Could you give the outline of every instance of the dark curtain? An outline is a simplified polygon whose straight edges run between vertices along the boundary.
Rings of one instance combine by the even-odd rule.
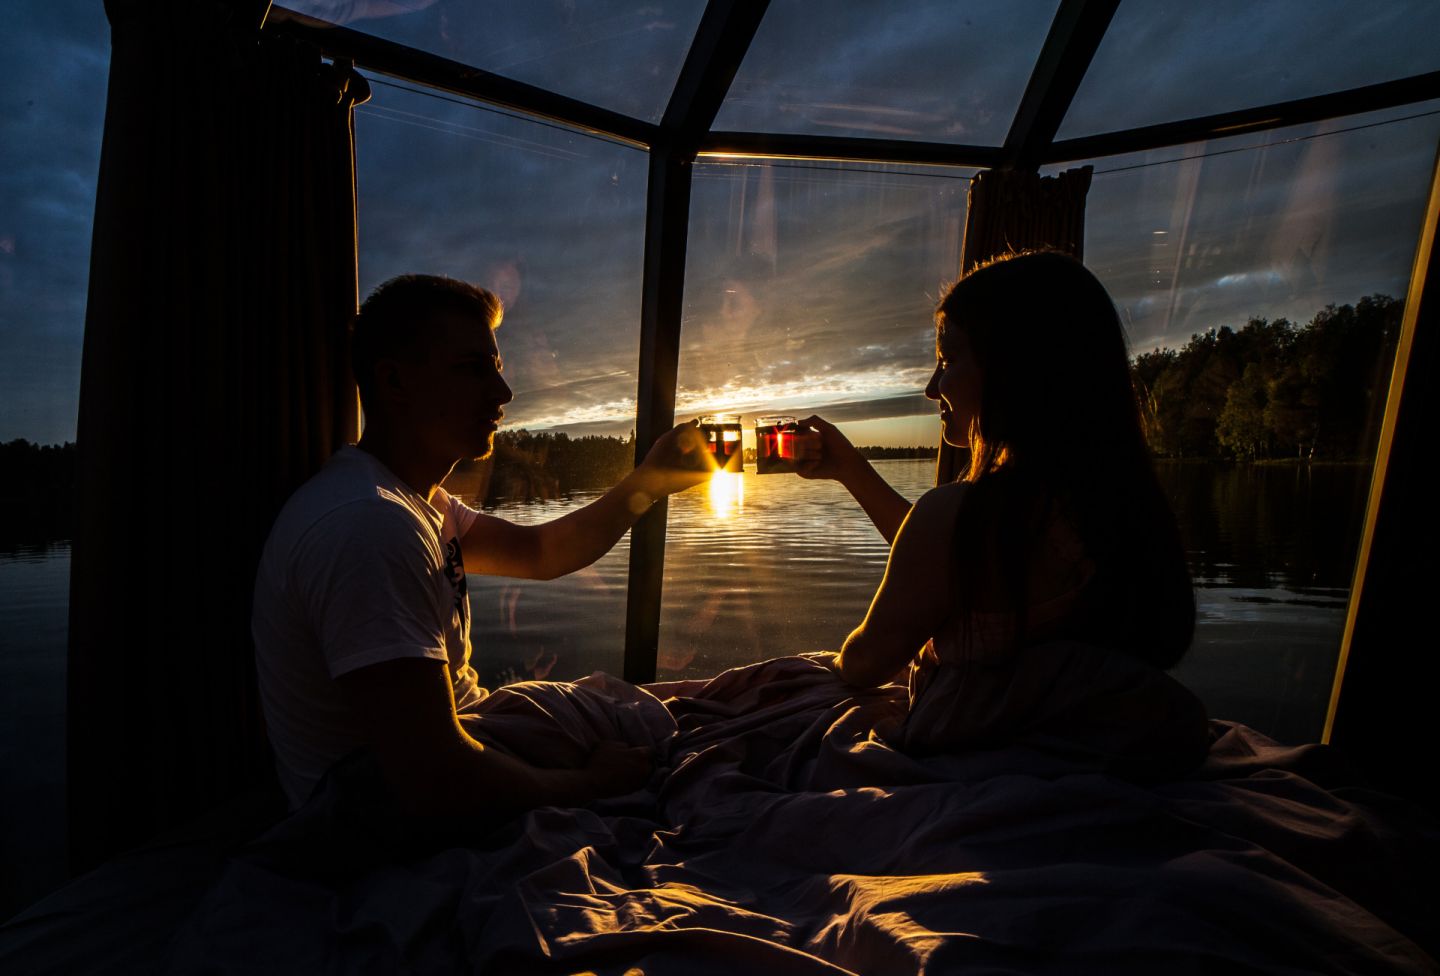
[[[962,274],[984,261],[1001,254],[1042,247],[1056,248],[1083,260],[1085,202],[1094,168],[1086,166],[1045,178],[1031,171],[989,170],[978,173],[970,184],[961,259]],[[964,452],[942,443],[937,463],[937,485],[953,481],[964,467]]]
[[[346,356],[345,330],[357,303],[352,107],[365,98],[365,84],[348,66],[323,64],[317,51],[258,33],[257,3],[214,0],[107,0],[112,59],[94,229],[78,423],[78,476],[70,603],[67,742],[71,865],[78,870],[243,792],[274,786],[256,696],[249,616],[256,561],[270,524],[288,494],[357,433],[358,411]]]

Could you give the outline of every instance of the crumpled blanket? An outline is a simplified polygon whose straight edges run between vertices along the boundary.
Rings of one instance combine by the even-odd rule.
[[[1005,656],[979,661],[964,658],[912,669],[910,710],[902,726],[891,739],[902,751],[913,754],[968,752],[1019,743],[1071,759],[1074,763],[1139,781],[1161,781],[1182,777],[1201,763],[1208,752],[1210,732],[1204,704],[1170,675],[1128,654],[1083,642],[1057,640],[1022,647]]]
[[[373,763],[362,755],[334,769],[305,806],[235,855],[173,940],[168,966],[176,973],[581,973],[612,974],[1203,973],[1434,973],[1437,930],[1437,826],[1402,802],[1358,788],[1323,746],[1284,748],[1241,726],[1213,721],[1209,756],[1184,780],[1151,786],[1129,781],[1032,744],[936,755],[906,755],[885,740],[906,718],[905,688],[856,689],[841,682],[821,654],[736,668],[712,679],[635,687],[601,674],[572,683],[521,683],[496,691],[466,729],[493,746],[547,765],[578,762],[603,737],[651,744],[662,760],[646,789],[580,809],[542,808],[500,829],[407,821],[389,807]]]

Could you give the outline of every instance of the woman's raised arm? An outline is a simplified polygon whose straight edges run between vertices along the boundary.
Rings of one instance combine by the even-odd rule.
[[[924,494],[905,518],[892,545],[886,572],[863,622],[846,638],[836,665],[843,678],[854,685],[872,686],[884,683],[912,659],[954,611],[953,542],[955,520],[966,486],[956,484],[937,487]]]
[[[819,432],[822,448],[820,457],[796,462],[797,472],[802,478],[838,480],[860,505],[887,543],[892,543],[912,505],[883,479],[845,436],[833,425],[815,414],[799,422],[801,426]]]

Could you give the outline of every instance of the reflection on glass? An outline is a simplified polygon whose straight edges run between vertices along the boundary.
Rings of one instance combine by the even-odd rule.
[[[573,680],[599,670],[618,675],[623,672],[624,626],[629,556],[628,533],[611,551],[589,567],[556,580],[542,581],[471,575],[467,578],[472,612],[473,662],[486,688],[527,679]],[[598,491],[572,491],[551,499],[524,500],[495,495],[482,505],[485,512],[519,524],[534,524],[558,518],[595,499]]]
[[[1160,475],[1177,510],[1198,589],[1199,621],[1195,645],[1176,673],[1204,698],[1213,716],[1238,720],[1287,741],[1314,741],[1320,736],[1336,665],[1383,406],[1440,123],[1435,103],[1209,144],[1099,160],[1087,205],[1086,260],[1110,290],[1128,326],[1151,444],[1162,457]]]
[[[708,484],[708,499],[711,514],[716,518],[727,519],[744,512],[744,482],[743,473],[724,470],[715,471]]]
[[[443,273],[490,288],[504,301],[505,315],[497,340],[514,395],[490,460],[461,463],[444,484],[468,503],[522,524],[556,517],[619,480],[633,465],[634,365],[637,360],[646,158],[643,153],[605,141],[494,113],[453,99],[430,97],[377,81],[373,100],[356,111],[361,295],[396,273]],[[522,677],[574,678],[598,669],[622,671],[627,554],[623,544],[592,567],[563,581],[537,582],[470,576],[474,663],[487,686]]]
[[[681,416],[722,411],[793,420],[817,413],[838,424],[860,445],[933,446],[938,442],[938,415],[921,393],[934,365],[933,307],[942,286],[958,269],[968,174],[944,169],[702,161],[696,165],[677,397]],[[743,489],[743,516],[718,520],[725,507],[694,491],[670,499],[659,664],[661,678],[707,674],[764,658],[837,645],[860,619],[884,568],[886,544],[845,492],[832,482],[805,481],[792,474],[757,477],[752,468],[732,482]],[[880,464],[911,498],[934,480],[934,461],[893,461]]]
[[[468,0],[286,0],[283,6],[330,23],[342,25],[651,122],[660,121],[705,8],[705,0],[584,0],[527,0],[523,2],[479,3]]]
[[[968,0],[963,5],[946,0],[919,0],[900,5],[823,0],[774,0],[769,6],[715,122],[714,129],[938,141],[966,144],[998,145],[1003,142],[1058,6],[1058,0]]]
[[[1171,0],[1124,0],[1118,9],[1058,133],[1063,139],[1212,114],[1345,90],[1440,69],[1440,5],[1428,0],[1402,0],[1360,8],[1350,0],[1308,0],[1304,3],[1255,3],[1250,0],[1210,0],[1204,3],[1176,3]]]

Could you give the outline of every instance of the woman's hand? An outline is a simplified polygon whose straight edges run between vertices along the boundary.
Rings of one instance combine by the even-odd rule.
[[[833,425],[815,414],[799,422],[800,426],[815,431],[810,436],[819,438],[821,450],[818,458],[797,458],[796,471],[803,479],[835,479],[858,501],[887,543],[892,541],[902,521],[910,509],[910,503],[883,479],[847,438]]]
[[[678,425],[659,437],[652,446],[636,471],[643,479],[646,490],[653,497],[662,497],[681,491],[709,480],[713,472],[705,438],[700,432],[696,420]]]
[[[844,481],[857,470],[866,466],[867,462],[850,441],[834,426],[817,415],[813,415],[800,421],[800,428],[813,430],[818,434],[821,449],[818,457],[796,459],[796,472],[800,477],[808,479],[828,479]]]

